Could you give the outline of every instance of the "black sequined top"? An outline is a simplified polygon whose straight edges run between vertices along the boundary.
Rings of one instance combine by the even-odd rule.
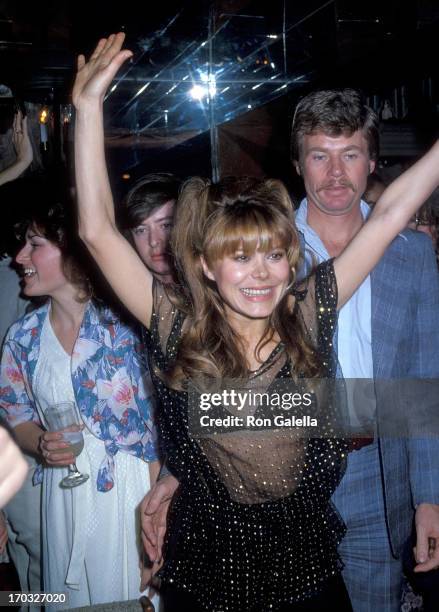
[[[152,373],[160,405],[157,417],[169,469],[181,483],[170,510],[164,557],[166,561],[159,574],[163,581],[190,592],[207,612],[243,612],[261,610],[275,610],[282,604],[301,601],[316,594],[328,579],[342,570],[336,547],[344,535],[344,525],[329,499],[343,474],[345,450],[343,441],[332,438],[291,439],[291,433],[282,429],[235,431],[228,434],[194,438],[188,427],[188,394],[168,388],[158,375]],[[329,375],[334,375],[332,359],[332,338],[336,317],[337,291],[332,261],[321,264],[297,297],[296,308],[319,352]],[[162,285],[154,284],[154,308],[150,331],[145,334],[152,360],[151,367],[164,370],[176,354],[185,316],[173,307]],[[289,362],[279,344],[267,361],[252,377],[265,376],[267,386],[274,380],[291,379]]]

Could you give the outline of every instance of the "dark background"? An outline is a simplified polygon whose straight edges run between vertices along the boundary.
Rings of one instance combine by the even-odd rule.
[[[391,106],[393,117],[382,123],[382,143],[381,172],[389,177],[421,153],[437,133],[439,109],[439,85],[437,68],[439,29],[439,3],[435,0],[370,0],[366,3],[347,1],[240,0],[135,2],[131,0],[119,2],[48,0],[37,2],[0,0],[0,80],[28,103],[33,122],[38,124],[38,112],[43,104],[50,110],[48,150],[41,150],[40,168],[71,167],[71,137],[74,115],[67,106],[78,52],[90,53],[98,38],[122,29],[127,33],[126,45],[134,52],[134,62],[123,67],[105,104],[108,159],[114,188],[119,197],[139,175],[155,170],[173,171],[181,176],[239,174],[269,175],[283,178],[295,193],[301,190],[290,169],[288,140],[291,119],[296,101],[311,89],[324,86],[353,86],[362,89],[369,103],[380,114],[386,99]],[[207,87],[206,79],[215,81],[216,94],[195,101],[189,93],[193,86]],[[39,131],[34,126],[37,149]]]

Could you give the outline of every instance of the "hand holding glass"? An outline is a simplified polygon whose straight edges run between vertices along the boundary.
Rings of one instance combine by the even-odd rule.
[[[82,452],[84,445],[84,438],[80,427],[81,423],[75,404],[72,400],[51,405],[44,412],[45,420],[49,431],[54,432],[62,433],[63,437],[63,441],[67,442],[71,446],[62,449],[77,456]],[[89,478],[89,474],[82,474],[77,468],[75,462],[69,466],[69,474],[61,481],[60,486],[67,488],[71,488],[80,485]]]

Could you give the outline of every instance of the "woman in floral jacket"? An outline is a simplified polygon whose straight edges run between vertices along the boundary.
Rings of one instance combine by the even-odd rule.
[[[26,231],[26,242],[16,259],[23,269],[24,291],[27,297],[48,296],[44,305],[23,317],[10,328],[3,349],[0,384],[0,412],[7,418],[23,448],[39,457],[45,467],[36,471],[34,482],[43,481],[42,523],[43,545],[43,570],[45,591],[69,592],[69,608],[111,601],[126,600],[139,596],[139,557],[136,525],[137,507],[155,479],[159,467],[149,378],[138,337],[112,310],[90,299],[89,283],[74,255],[76,239],[69,234],[71,225],[62,206],[38,207]],[[43,412],[56,402],[75,400],[84,426],[84,451],[75,459],[79,470],[90,475],[89,481],[69,490],[60,488],[60,483],[74,459],[60,433],[44,431]]]

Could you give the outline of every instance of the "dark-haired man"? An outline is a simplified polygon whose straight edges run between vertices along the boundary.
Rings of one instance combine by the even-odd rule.
[[[378,439],[371,436],[353,442],[348,458],[346,475],[332,498],[347,526],[347,533],[339,549],[345,567],[344,576],[355,612],[397,612],[400,608],[402,573],[400,557],[402,548],[409,536],[415,511],[417,538],[416,556],[419,571],[427,571],[439,565],[439,443],[437,439],[425,440]],[[428,240],[412,232],[404,232],[395,239],[378,265],[340,312],[337,333],[337,355],[345,379],[439,378],[439,283],[433,252]],[[357,91],[347,89],[314,92],[302,99],[295,112],[292,131],[292,158],[297,171],[304,180],[306,195],[297,213],[296,220],[305,242],[307,254],[320,261],[336,256],[346,247],[366,220],[369,210],[360,197],[365,191],[368,175],[374,171],[379,146],[377,117],[373,111],[364,105]],[[361,416],[377,428],[376,419],[381,409],[379,397],[372,397]],[[355,425],[356,414],[350,414],[351,422]]]
[[[175,203],[177,199],[181,181],[173,175],[164,173],[146,175],[136,183],[126,196],[123,203],[122,220],[122,225],[127,232],[146,267],[164,284],[173,282],[173,263],[168,244],[171,230]]]
[[[151,272],[156,279],[165,284],[173,283],[175,279],[173,260],[169,245],[175,205],[177,200],[182,180],[171,174],[167,173],[155,173],[146,175],[136,182],[124,198],[122,205],[120,223],[128,240],[132,243],[145,265]],[[146,566],[142,569],[141,590],[146,589],[150,576],[150,568]],[[163,466],[159,478],[168,474],[167,469]],[[172,476],[168,475],[164,480],[175,480]],[[173,487],[171,494],[175,491]]]

